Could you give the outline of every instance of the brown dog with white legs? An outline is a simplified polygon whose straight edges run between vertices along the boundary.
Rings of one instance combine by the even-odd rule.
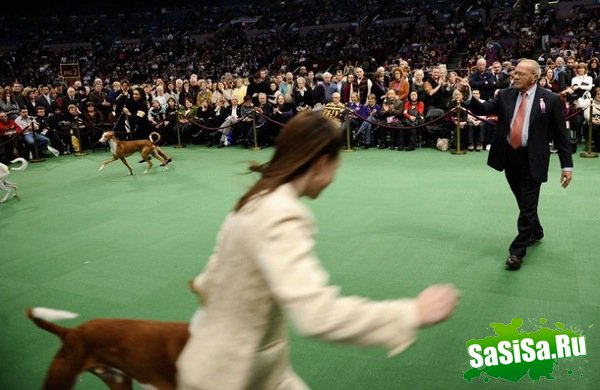
[[[148,173],[153,165],[149,156],[153,156],[160,161],[165,170],[168,170],[167,164],[172,160],[163,150],[154,143],[160,139],[160,135],[156,132],[152,132],[148,140],[132,140],[122,141],[118,140],[113,131],[105,131],[99,141],[104,144],[108,143],[112,154],[112,158],[103,162],[98,171],[103,170],[107,164],[120,159],[129,171],[129,175],[133,175],[133,170],[125,158],[138,151],[148,165],[144,173]],[[152,140],[152,135],[156,136],[156,141]]]
[[[62,346],[54,358],[49,368],[42,388],[46,390],[65,390],[73,388],[77,378],[80,374],[87,371],[99,377],[110,389],[117,390],[133,389],[133,380],[138,381],[143,387],[169,390],[176,388],[176,360],[189,337],[188,323],[124,319],[94,319],[73,328],[64,328],[49,321],[76,318],[77,314],[65,311],[43,308],[35,308],[26,310],[27,315],[37,326],[58,336],[62,341]]]

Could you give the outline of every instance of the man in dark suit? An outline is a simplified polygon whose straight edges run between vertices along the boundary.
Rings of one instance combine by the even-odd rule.
[[[40,96],[36,100],[36,107],[41,106],[45,107],[46,113],[54,112],[54,109],[56,105],[56,100],[50,94],[50,85],[45,85],[41,87],[41,92]]]
[[[494,75],[491,71],[487,69],[487,61],[483,58],[479,58],[476,63],[476,72],[472,73],[469,78],[469,84],[475,89],[479,90],[481,99],[487,100],[492,99],[496,84]]]
[[[467,98],[466,107],[477,115],[498,115],[498,121],[488,158],[488,165],[499,171],[505,171],[505,175],[519,207],[518,234],[509,247],[509,256],[506,261],[508,269],[519,270],[528,247],[542,239],[544,235],[543,229],[540,223],[537,210],[541,183],[547,182],[550,153],[548,144],[553,141],[559,157],[562,170],[561,175],[561,186],[566,189],[572,178],[572,162],[570,144],[565,126],[565,119],[558,95],[536,85],[541,73],[539,65],[536,61],[526,59],[519,62],[513,74],[513,87],[500,90],[493,98],[482,103],[475,99],[470,99],[470,88],[466,79],[461,80],[460,88]]]
[[[492,65],[492,73],[494,82],[493,91],[494,93],[497,89],[501,89],[509,87],[510,83],[509,76],[507,72],[503,71],[502,65],[499,61],[495,61]]]
[[[83,107],[81,105],[81,101],[77,95],[74,87],[67,87],[67,92],[65,97],[63,97],[62,108],[64,113],[66,111],[69,105],[75,105],[81,111],[83,111]]]

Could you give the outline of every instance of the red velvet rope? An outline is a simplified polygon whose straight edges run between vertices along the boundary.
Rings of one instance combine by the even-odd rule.
[[[381,122],[375,122],[353,111],[353,115],[373,125],[385,128],[401,130],[410,129],[414,129],[428,126],[441,120],[449,116],[452,112],[457,110],[458,107],[454,107],[439,117],[427,122],[414,126],[391,126]],[[205,130],[222,130],[233,126],[233,125],[214,127],[206,126],[194,119],[189,119],[191,123]],[[82,122],[87,127],[79,130],[79,134],[86,134],[94,130],[98,130],[102,132],[106,131],[106,129],[94,126],[89,122]],[[493,125],[497,123],[489,120],[485,117],[479,116],[467,109],[460,107],[470,115],[481,121]],[[262,113],[255,113],[278,126],[284,126],[285,124],[277,121]],[[582,108],[565,117],[565,121],[579,114],[589,107],[589,104],[588,107]],[[0,145],[5,145],[12,141],[17,136],[16,134],[4,142],[0,143]],[[65,135],[69,135],[72,133],[60,130],[53,129],[52,130]],[[247,114],[239,118],[240,121],[252,114]],[[113,132],[116,134],[128,134],[130,133],[120,131],[122,132]],[[342,112],[347,113],[350,111],[347,106]],[[176,116],[182,116],[178,111]],[[119,118],[115,123],[119,122],[120,116]],[[158,123],[164,123],[164,120]]]
[[[495,125],[497,123],[488,120],[484,117],[481,117],[471,112],[470,110],[466,109],[467,112],[472,116],[484,122]],[[568,120],[573,117],[589,108],[591,104],[586,107],[577,110],[571,114],[566,116],[565,115],[565,120]]]
[[[16,138],[18,134],[13,134],[11,135],[10,135],[8,139],[4,142],[0,143],[0,146],[8,144],[10,142],[15,138]]]
[[[198,126],[204,130],[221,130],[232,127],[234,124],[226,126],[214,127],[205,126],[196,120],[188,118],[185,119],[187,119],[193,124]],[[252,114],[246,114],[238,119],[238,122],[246,118]],[[182,115],[180,114],[178,113],[178,115]]]
[[[428,122],[425,122],[419,125],[413,126],[390,126],[383,123],[378,122],[374,122],[356,113],[353,114],[362,120],[375,125],[381,127],[400,130],[410,129],[414,129],[428,126],[441,120],[449,116],[452,112],[456,110],[456,106],[439,117],[432,120]],[[344,111],[348,111],[347,107]]]
[[[285,124],[274,120],[268,116],[262,113],[259,113],[257,114],[271,122],[280,126],[285,126]]]

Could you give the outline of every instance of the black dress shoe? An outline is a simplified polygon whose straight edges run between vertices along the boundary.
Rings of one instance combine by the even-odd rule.
[[[527,246],[530,246],[540,241],[544,238],[544,236],[543,234],[539,235],[532,234],[528,239],[527,244]]]
[[[161,162],[160,166],[164,166],[170,164],[168,163],[172,162],[172,159],[170,158],[168,158],[164,164],[162,163]]]
[[[507,268],[513,270],[519,270],[523,262],[523,258],[515,255],[510,255],[507,259],[505,265],[506,263]]]

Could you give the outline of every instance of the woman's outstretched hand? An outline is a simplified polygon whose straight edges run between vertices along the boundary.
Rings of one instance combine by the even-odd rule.
[[[459,291],[450,284],[437,284],[427,288],[420,293],[417,298],[417,306],[421,321],[421,326],[427,326],[435,324],[448,318],[457,306],[459,299]]]

